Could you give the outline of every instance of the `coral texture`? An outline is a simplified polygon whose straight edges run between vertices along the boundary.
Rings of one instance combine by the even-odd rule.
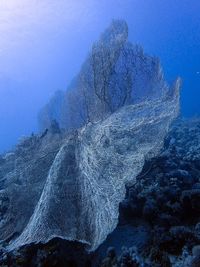
[[[162,147],[165,136],[173,119],[177,117],[179,110],[179,93],[180,83],[178,79],[172,88],[167,87],[160,72],[156,74],[150,64],[144,65],[131,65],[134,71],[136,84],[140,81],[144,85],[151,82],[151,90],[143,91],[142,87],[136,103],[126,103],[118,105],[117,109],[108,111],[108,107],[104,105],[107,101],[107,97],[99,105],[103,113],[94,116],[99,122],[93,120],[80,129],[76,130],[70,134],[64,134],[58,130],[58,125],[54,122],[54,132],[45,132],[41,137],[33,136],[24,141],[19,148],[1,159],[0,166],[1,180],[2,184],[0,194],[5,207],[1,215],[0,228],[1,239],[10,241],[9,248],[11,249],[34,242],[47,242],[56,237],[81,242],[87,245],[87,250],[95,250],[115,228],[118,222],[119,204],[125,197],[125,185],[134,182],[137,176],[141,171],[146,160],[156,156]],[[112,59],[119,49],[118,44],[120,33],[111,27],[104,35],[103,48],[108,43],[113,45],[110,55]],[[110,98],[112,106],[116,103],[115,98]],[[90,111],[87,116],[93,111],[97,112],[98,109],[93,110],[89,103]],[[148,72],[147,76],[139,75]],[[125,29],[118,25],[117,29]],[[152,62],[152,58],[144,57]],[[144,82],[143,77],[149,78]],[[131,58],[135,58],[133,53]]]

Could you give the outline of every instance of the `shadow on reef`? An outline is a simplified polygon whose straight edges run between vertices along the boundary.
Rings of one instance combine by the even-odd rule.
[[[194,119],[192,120],[182,120],[178,121],[172,126],[169,134],[165,141],[165,145],[163,150],[159,157],[153,159],[145,164],[143,171],[137,178],[137,182],[127,188],[127,194],[126,199],[120,204],[120,213],[119,224],[115,231],[108,236],[106,241],[93,253],[89,254],[85,251],[84,245],[74,242],[70,242],[59,239],[54,239],[46,244],[30,245],[21,248],[12,252],[8,253],[2,243],[0,262],[0,266],[16,267],[20,266],[25,267],[34,267],[38,266],[45,267],[112,267],[140,267],[144,266],[159,267],[193,267],[200,266],[200,150],[200,119]]]
[[[18,267],[19,266],[34,267],[38,266],[45,267],[78,267],[76,266],[91,267],[91,257],[85,251],[84,245],[77,242],[73,242],[65,241],[59,238],[55,238],[50,241],[46,244],[39,244],[35,245],[33,244],[25,246],[19,249],[6,254],[3,248],[1,252],[3,255],[2,259],[0,262],[0,266]]]

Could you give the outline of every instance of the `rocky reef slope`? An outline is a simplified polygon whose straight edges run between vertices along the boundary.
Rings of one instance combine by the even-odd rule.
[[[95,252],[88,254],[85,251],[85,245],[80,243],[64,241],[60,239],[53,239],[46,244],[30,245],[8,252],[6,248],[6,243],[2,244],[1,253],[1,265],[14,267],[23,266],[29,266],[33,267],[40,266],[65,267],[78,266],[82,267],[97,266],[109,267],[120,266],[129,267],[127,266],[176,267],[190,267],[199,266],[200,262],[200,233],[199,229],[200,219],[199,213],[200,209],[199,205],[200,197],[200,155],[199,151],[200,119],[195,119],[191,120],[179,120],[172,126],[168,135],[165,140],[164,147],[160,155],[146,162],[141,173],[137,176],[135,185],[127,187],[126,199],[121,203],[120,208],[119,222],[115,231],[111,233],[100,247]]]

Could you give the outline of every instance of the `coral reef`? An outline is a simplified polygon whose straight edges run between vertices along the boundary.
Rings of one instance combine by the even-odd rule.
[[[192,248],[200,244],[199,233],[199,222],[200,218],[199,213],[199,202],[200,198],[199,183],[200,171],[199,169],[200,155],[198,148],[199,138],[200,134],[199,119],[192,119],[188,120],[178,120],[171,128],[170,132],[165,142],[165,146],[160,156],[146,163],[142,173],[138,176],[136,184],[127,190],[127,199],[122,203],[121,208],[123,220],[133,220],[138,217],[150,224],[152,228],[152,232],[149,251],[150,259],[153,260],[152,255],[152,246],[153,248],[153,255],[158,255],[154,258],[163,258],[157,254],[173,255],[182,255],[182,251],[188,250],[188,257],[185,256],[181,258],[187,258],[187,262],[191,262],[189,266],[198,266],[198,259],[197,252],[192,257]],[[187,266],[179,262],[178,265],[168,265],[171,266]],[[161,266],[165,266],[162,259],[160,261]]]

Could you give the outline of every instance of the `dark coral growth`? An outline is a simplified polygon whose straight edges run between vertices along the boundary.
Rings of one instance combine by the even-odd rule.
[[[144,168],[143,173],[139,176],[136,184],[127,190],[127,199],[121,204],[122,220],[133,220],[139,217],[149,223],[152,228],[152,236],[149,251],[151,260],[153,260],[152,255],[152,245],[153,247],[153,255],[155,255],[154,263],[159,259],[161,266],[165,266],[162,259],[164,253],[166,259],[166,254],[179,255],[186,245],[191,252],[192,247],[200,243],[200,227],[199,223],[200,219],[200,155],[199,151],[200,123],[198,119],[186,121],[179,121],[173,126],[169,135],[165,143],[165,147],[160,156],[147,163]],[[198,260],[196,256],[194,262]]]
[[[57,238],[52,240],[46,244],[29,245],[8,253],[6,253],[5,249],[0,250],[1,255],[0,266],[11,267],[21,267],[19,266],[28,267],[76,267],[80,266],[85,267],[91,267],[91,257],[85,251],[84,245],[76,242],[71,242],[65,241]]]

